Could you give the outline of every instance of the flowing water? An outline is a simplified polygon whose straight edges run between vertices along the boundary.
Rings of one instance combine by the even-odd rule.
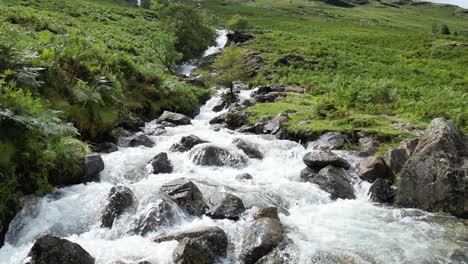
[[[338,263],[337,258],[347,263],[458,263],[448,258],[454,250],[466,251],[468,247],[468,232],[462,221],[449,216],[433,214],[411,209],[401,209],[375,204],[369,201],[367,192],[370,185],[357,179],[353,170],[362,160],[350,152],[336,150],[337,154],[347,159],[354,167],[349,171],[353,178],[357,199],[330,201],[328,194],[313,184],[300,181],[299,173],[305,166],[301,160],[308,148],[294,142],[276,139],[270,136],[240,134],[227,129],[216,130],[208,124],[209,120],[219,114],[210,109],[220,101],[218,93],[201,108],[201,113],[192,121],[193,125],[167,128],[167,135],[149,137],[156,143],[154,147],[120,147],[117,152],[103,155],[105,166],[99,183],[82,184],[59,189],[44,198],[30,198],[21,212],[13,222],[7,235],[7,243],[0,251],[0,263],[26,263],[28,252],[37,238],[45,234],[57,235],[79,244],[93,256],[98,264],[135,263],[146,260],[156,264],[173,263],[173,252],[177,245],[176,241],[157,243],[151,242],[158,233],[204,226],[218,226],[225,230],[229,238],[230,244],[227,258],[220,260],[220,263],[235,263],[242,247],[242,240],[252,221],[252,213],[260,207],[273,206],[280,208],[280,217],[288,244],[285,251],[294,257],[297,263]],[[179,219],[174,225],[143,236],[133,234],[137,219],[160,201],[159,189],[163,184],[180,177],[184,177],[195,182],[207,200],[224,192],[229,192],[241,198],[249,209],[237,222],[229,220],[214,220],[205,216],[196,218],[180,214]],[[241,138],[258,144],[265,157],[261,160],[250,159],[244,168],[194,166],[188,153],[169,152],[170,146],[189,134],[193,134],[214,144],[225,147],[234,153],[240,152],[231,142],[236,138]],[[127,212],[115,221],[112,229],[100,228],[100,218],[110,189],[117,184],[128,186],[134,193],[139,203],[135,210]],[[166,152],[174,165],[174,173],[153,175],[148,162],[159,152]],[[254,179],[250,181],[237,181],[234,176],[245,172],[252,174]],[[147,134],[156,129],[157,122],[149,122],[144,129]],[[240,95],[241,101],[249,97],[250,91],[242,91]],[[316,256],[330,256],[328,260]]]

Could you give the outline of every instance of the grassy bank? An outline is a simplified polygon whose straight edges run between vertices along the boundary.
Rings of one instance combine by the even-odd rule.
[[[302,98],[290,97],[278,104],[261,104],[251,108],[257,118],[263,115],[275,116],[279,111],[296,110],[289,125],[292,129],[337,130],[355,129],[372,131],[377,133],[406,134],[408,130],[399,128],[397,123],[407,123],[406,126],[421,128],[432,118],[445,117],[453,119],[459,127],[468,132],[468,74],[466,70],[468,63],[468,37],[464,35],[468,29],[468,16],[456,15],[456,7],[427,4],[423,5],[405,5],[393,7],[378,4],[373,0],[370,4],[348,8],[340,8],[317,1],[285,1],[258,0],[254,1],[202,1],[202,5],[225,21],[237,14],[245,17],[253,30],[260,32],[244,47],[261,52],[266,64],[258,76],[251,80],[251,84],[278,84],[304,87],[307,92]],[[297,54],[311,64],[305,67],[299,64],[286,66],[277,64],[277,59],[290,54]],[[457,32],[457,36],[441,34],[439,29],[446,24],[452,33]],[[313,121],[308,125],[298,125],[303,118]]]

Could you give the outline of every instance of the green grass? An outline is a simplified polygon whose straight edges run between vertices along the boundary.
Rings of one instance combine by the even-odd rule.
[[[327,120],[321,120],[309,115],[313,122],[308,128],[323,130],[348,130],[350,124],[342,125],[334,119],[340,119],[343,114],[348,113],[351,118],[368,118],[374,116],[377,121],[374,126],[363,128],[386,133],[398,132],[382,123],[395,119],[405,119],[418,124],[423,124],[436,117],[445,117],[453,119],[463,130],[468,131],[468,73],[466,69],[468,62],[468,49],[462,45],[449,45],[454,43],[467,45],[468,41],[466,36],[449,36],[431,33],[433,22],[439,25],[447,24],[453,32],[468,31],[468,16],[452,16],[455,8],[435,5],[407,6],[396,8],[378,6],[374,4],[347,8],[339,8],[316,1],[286,1],[259,0],[254,2],[248,1],[202,1],[202,5],[225,21],[238,14],[246,17],[254,30],[262,32],[246,45],[247,48],[260,51],[267,64],[261,73],[252,83],[295,85],[306,88],[309,96],[305,99],[308,106],[321,101],[331,101],[338,113],[330,116]],[[309,69],[280,66],[275,65],[276,59],[287,54],[298,54],[309,60],[318,62],[317,66]],[[302,107],[293,102],[289,106],[284,102],[274,106],[257,106],[253,108],[256,117],[263,115],[274,115],[287,108]],[[293,129],[306,129],[295,123],[305,116],[297,115],[290,124]]]

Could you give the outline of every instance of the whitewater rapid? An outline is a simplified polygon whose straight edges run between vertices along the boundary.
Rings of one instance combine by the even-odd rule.
[[[286,140],[278,140],[271,136],[241,134],[225,128],[217,129],[209,124],[209,120],[222,113],[216,113],[210,110],[221,101],[219,91],[202,107],[199,115],[192,120],[192,125],[167,128],[167,135],[151,136],[158,124],[154,121],[146,124],[144,131],[155,143],[155,147],[120,147],[117,152],[102,155],[106,167],[100,174],[101,182],[76,185],[58,189],[44,198],[30,197],[22,210],[12,223],[6,238],[6,244],[0,251],[0,264],[25,264],[28,260],[27,255],[36,239],[45,234],[51,234],[65,238],[80,245],[93,256],[98,264],[135,263],[146,261],[155,264],[173,263],[173,252],[178,242],[174,241],[154,243],[153,238],[164,232],[204,226],[220,226],[227,234],[229,239],[228,256],[220,263],[235,263],[240,253],[245,232],[252,222],[252,213],[261,207],[274,206],[279,208],[280,218],[288,243],[285,250],[299,263],[338,263],[334,261],[324,261],[316,256],[338,256],[349,263],[458,263],[448,259],[454,250],[466,250],[468,246],[468,232],[462,221],[450,216],[434,214],[412,209],[401,209],[370,202],[368,196],[369,183],[360,181],[353,172],[363,159],[349,151],[334,151],[354,165],[350,170],[353,180],[357,198],[353,200],[330,200],[328,194],[311,183],[301,182],[299,175],[304,166],[302,158],[309,149],[298,143]],[[214,220],[206,216],[197,218],[179,214],[174,226],[161,228],[155,232],[142,236],[132,234],[138,219],[161,200],[159,189],[163,184],[180,177],[192,180],[201,190],[207,201],[225,191],[240,197],[248,209],[239,221],[223,220]],[[188,153],[170,152],[169,147],[191,133],[216,145],[228,148],[233,154],[240,151],[231,143],[236,137],[257,143],[264,155],[264,160],[249,159],[244,168],[218,167],[205,167],[192,164]],[[118,218],[111,229],[101,227],[101,216],[110,189],[116,185],[125,185],[133,191],[138,202],[136,209],[128,211]],[[174,167],[173,173],[153,175],[148,163],[159,152],[166,152]],[[235,178],[240,173],[249,173],[254,176],[252,181],[240,181]],[[239,97],[243,100],[250,98],[251,91],[241,91]]]

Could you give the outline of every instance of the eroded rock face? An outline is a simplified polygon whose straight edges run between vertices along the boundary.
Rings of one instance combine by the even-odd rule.
[[[31,257],[30,264],[56,264],[60,263],[75,264],[94,264],[95,260],[90,254],[79,245],[70,241],[49,235],[45,235],[37,240],[28,255]]]
[[[173,169],[173,167],[172,163],[169,159],[167,153],[163,152],[158,154],[151,160],[151,164],[153,168],[153,172],[154,174],[167,173],[172,173]]]
[[[468,146],[461,132],[452,121],[439,118],[433,120],[423,136],[411,157],[407,161],[401,173],[395,201],[396,204],[406,207],[413,207],[434,212],[443,211],[462,218],[468,218]]]
[[[260,150],[258,145],[252,142],[238,138],[233,140],[233,144],[238,148],[242,150],[249,158],[258,159],[263,159],[264,156]]]
[[[197,186],[193,182],[183,178],[180,178],[167,183],[162,186],[160,190],[164,193],[180,207],[184,211],[191,215],[200,216],[205,213],[208,207],[204,200],[201,192]]]
[[[345,139],[342,133],[338,132],[328,132],[319,137],[316,141],[311,144],[311,148],[318,150],[331,150],[340,149],[343,145],[345,143]]]
[[[168,226],[172,225],[178,221],[177,213],[172,202],[165,200],[160,200],[158,203],[147,210],[139,217],[135,230],[135,234],[136,233],[140,235],[145,235],[150,232],[155,232],[160,228],[164,226]]]
[[[364,160],[361,164],[357,174],[361,179],[372,183],[379,178],[387,180],[393,182],[393,174],[390,168],[386,164],[384,160],[380,157],[372,156]]]
[[[124,186],[116,186],[112,187],[108,195],[107,202],[106,206],[105,206],[101,220],[101,226],[111,228],[115,219],[121,215],[125,210],[133,205],[135,201],[134,195],[132,191],[128,188]]]
[[[346,169],[350,169],[350,164],[345,160],[341,158],[333,153],[329,151],[325,151],[315,150],[317,151],[312,151],[305,154],[303,158],[304,163],[310,168],[317,170],[319,170],[329,165]]]
[[[193,163],[197,165],[206,166],[216,166],[220,167],[223,166],[240,167],[246,164],[247,160],[244,156],[232,153],[232,152],[225,148],[213,145],[205,144],[193,148],[190,154]]]
[[[226,193],[223,197],[221,201],[212,208],[207,214],[209,216],[214,219],[223,219],[238,220],[241,214],[246,210],[243,201],[238,197],[232,194]]]
[[[346,171],[342,168],[330,165],[318,171],[318,174],[310,178],[309,182],[316,184],[321,189],[329,193],[331,199],[355,199],[354,189],[349,180],[350,177]]]
[[[158,118],[158,122],[162,122],[164,121],[169,122],[177,126],[184,125],[190,125],[191,123],[191,121],[189,117],[185,115],[168,111],[164,111],[162,115]]]
[[[199,228],[195,228],[190,230],[161,235],[155,239],[156,243],[173,240],[179,241],[179,244],[175,251],[175,256],[176,263],[193,264],[209,264],[214,263],[217,258],[226,256],[228,243],[228,239],[226,234],[220,227],[201,227]]]
[[[208,141],[203,140],[196,136],[192,134],[193,135],[186,136],[181,138],[180,142],[177,143],[171,146],[170,151],[177,152],[185,152],[190,150],[195,146],[199,144],[208,143]]]
[[[263,216],[263,214],[259,214],[258,218],[254,222],[247,232],[243,244],[243,249],[240,257],[244,264],[253,264],[263,257],[269,254],[283,239],[283,232],[281,223],[277,216],[272,218],[270,213]],[[274,210],[266,210],[270,212]]]

